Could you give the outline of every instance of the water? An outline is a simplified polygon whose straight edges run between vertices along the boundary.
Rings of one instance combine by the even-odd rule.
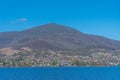
[[[120,67],[60,67],[62,68],[58,67],[56,68],[48,67],[46,68],[0,68],[0,80],[120,80]]]

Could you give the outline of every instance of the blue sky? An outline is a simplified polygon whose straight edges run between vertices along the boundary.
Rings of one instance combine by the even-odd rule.
[[[0,32],[9,31],[17,31],[22,30],[40,25],[52,22],[69,26],[79,30],[82,32],[92,34],[99,35],[114,39],[119,40],[120,40],[120,0],[0,0]]]

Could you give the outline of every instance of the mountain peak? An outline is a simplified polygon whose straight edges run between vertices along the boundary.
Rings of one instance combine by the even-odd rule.
[[[49,24],[45,24],[41,26],[40,27],[44,26],[42,27],[67,27],[68,29],[68,27],[60,24],[54,23],[47,23]]]
[[[59,25],[61,24],[53,23],[48,23],[46,24],[44,25]]]
[[[83,48],[87,50],[89,48],[106,48],[110,49],[112,48],[116,49],[119,48],[120,50],[120,42],[118,41],[116,41],[105,38],[99,36],[89,35],[79,32],[81,31],[76,30],[73,28],[62,25],[55,23],[50,23],[40,26],[29,29],[22,31],[19,32],[15,34],[11,33],[2,35],[4,34],[1,33],[0,36],[0,48],[11,47],[16,47],[14,48],[21,47],[29,47],[33,49],[50,49],[67,50],[79,50]]]
[[[77,33],[75,32],[80,33],[78,30],[76,30],[73,28],[59,24],[55,23],[47,23],[49,24],[44,24],[30,29],[25,30],[24,32],[28,31],[26,32],[30,31],[28,32],[35,32],[33,31],[38,32],[47,32],[45,31],[49,32],[53,32],[52,33],[56,32],[60,33],[59,32],[61,33],[66,32],[73,33],[73,32]]]

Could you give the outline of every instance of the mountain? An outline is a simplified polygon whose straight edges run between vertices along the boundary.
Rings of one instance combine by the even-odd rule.
[[[16,31],[10,32],[4,32],[0,33],[0,49],[5,48],[12,47],[10,48],[17,49],[21,49],[22,47],[26,47],[30,48],[34,50],[42,50],[40,49],[47,50],[64,50],[62,51],[71,50],[85,50],[97,48],[104,49],[120,49],[120,41],[113,40],[100,36],[86,34],[72,28],[65,26],[54,23],[50,23],[48,24],[47,24],[33,28],[17,32]]]

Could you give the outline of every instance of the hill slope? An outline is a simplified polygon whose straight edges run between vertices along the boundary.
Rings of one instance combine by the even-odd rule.
[[[95,48],[108,49],[120,49],[120,41],[113,40],[99,36],[92,35],[86,34],[83,33],[76,30],[72,28],[57,24],[53,23],[49,23],[51,24],[48,24],[40,26],[26,30],[18,32],[6,32],[0,33],[0,48],[13,47],[11,48],[20,49],[22,47],[28,47],[32,49],[38,50],[42,49],[46,50],[50,49],[51,50],[79,50],[84,49],[86,50]]]

